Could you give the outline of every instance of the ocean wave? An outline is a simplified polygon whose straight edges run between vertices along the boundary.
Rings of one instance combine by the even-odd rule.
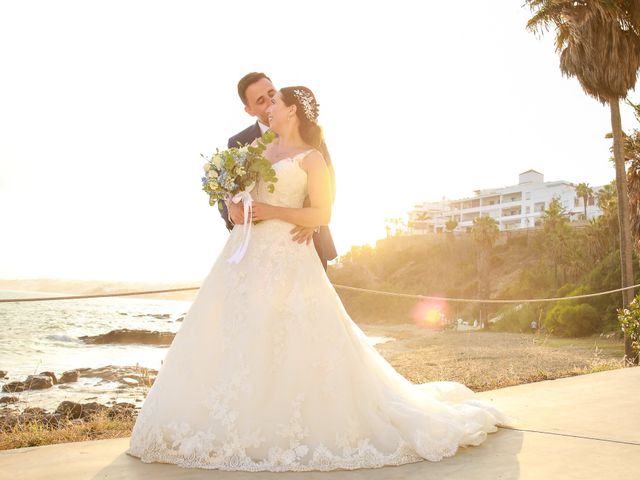
[[[81,341],[76,337],[71,336],[64,334],[52,334],[54,335],[49,335],[45,337],[46,339],[51,340],[66,342],[78,343]]]

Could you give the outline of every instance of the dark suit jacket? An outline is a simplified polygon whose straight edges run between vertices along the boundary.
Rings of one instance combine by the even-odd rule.
[[[337,257],[337,252],[328,226],[321,226],[318,232],[313,235],[314,246],[325,269],[327,268],[327,262]],[[261,136],[261,131],[257,121],[256,123],[228,139],[228,148],[251,143]],[[234,225],[229,219],[226,205],[223,201],[219,201],[218,206],[221,215],[226,224],[228,230],[232,229]],[[333,175],[331,160],[325,145],[321,149],[324,153],[325,160]],[[332,177],[332,183],[334,182]]]

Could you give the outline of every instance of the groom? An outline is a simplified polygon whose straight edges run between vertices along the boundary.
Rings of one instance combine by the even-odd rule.
[[[228,140],[228,148],[235,147],[239,144],[249,144],[266,132],[268,128],[267,109],[270,105],[270,99],[276,94],[276,90],[271,81],[264,73],[253,72],[244,76],[238,83],[238,94],[244,105],[245,112],[257,119],[256,123],[235,135]],[[327,269],[327,262],[336,258],[337,254],[328,226],[321,226],[315,229],[299,226],[295,226],[291,231],[293,241],[300,243],[308,243],[313,239],[314,245],[325,270]],[[229,213],[225,204],[222,200],[218,205],[222,217],[225,221],[228,230],[232,229],[235,224],[242,224],[244,220],[242,204],[231,204]],[[328,166],[331,167],[331,160],[325,145],[324,156]]]

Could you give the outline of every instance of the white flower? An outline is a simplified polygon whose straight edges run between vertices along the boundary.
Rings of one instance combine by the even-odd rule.
[[[209,172],[211,168],[211,166],[208,162],[206,164],[205,162],[204,168],[203,166],[205,172]]]
[[[215,154],[214,156],[213,154],[212,161],[213,165],[217,168],[221,168],[220,167],[222,163],[222,159],[221,155],[217,154]]]
[[[211,178],[218,178],[218,172],[215,170],[212,169],[208,171],[208,177]]]

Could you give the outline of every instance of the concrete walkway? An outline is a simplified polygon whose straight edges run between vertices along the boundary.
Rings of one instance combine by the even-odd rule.
[[[129,438],[63,444],[19,449],[0,452],[0,477],[19,480],[134,479],[251,479],[320,479],[324,480],[345,479],[371,480],[414,479],[426,480],[435,479],[542,479],[617,479],[640,479],[640,368],[636,367],[506,388],[480,393],[481,397],[492,401],[513,419],[514,429],[502,429],[491,435],[481,446],[461,449],[456,456],[435,463],[423,462],[396,467],[353,471],[293,473],[252,473],[183,468],[166,464],[145,464],[125,453]]]

